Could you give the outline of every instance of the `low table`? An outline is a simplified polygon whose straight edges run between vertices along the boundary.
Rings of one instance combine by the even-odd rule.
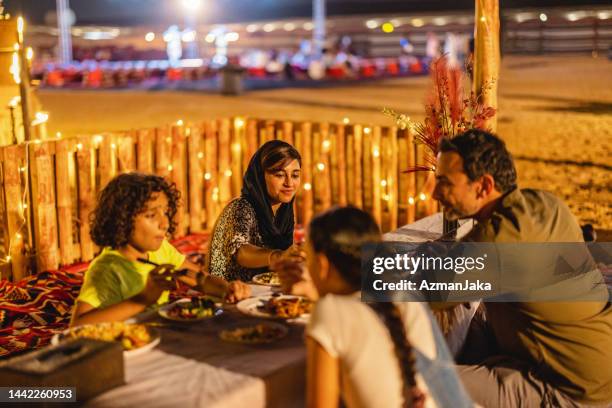
[[[170,323],[171,328],[161,328],[161,343],[152,351],[125,359],[126,384],[101,395],[87,403],[87,407],[131,407],[135,406],[158,407],[172,406],[187,407],[288,407],[304,405],[305,371],[304,324],[287,324],[290,333],[283,340],[267,345],[247,345],[222,341],[218,336],[221,331],[236,325],[251,325],[261,320],[241,314],[234,306],[225,306],[223,315],[207,320],[188,324]],[[145,316],[142,320],[169,323],[159,317]],[[261,294],[263,287],[252,285],[255,294]]]

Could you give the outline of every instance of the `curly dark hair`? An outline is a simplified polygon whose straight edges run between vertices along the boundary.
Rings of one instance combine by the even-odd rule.
[[[101,247],[119,248],[127,244],[134,227],[134,218],[144,210],[146,204],[155,192],[163,192],[168,200],[168,215],[169,224],[168,233],[173,234],[177,224],[174,218],[180,203],[180,194],[174,183],[170,183],[162,177],[150,174],[134,173],[126,173],[114,177],[99,194],[96,207],[90,217],[90,234],[94,243]]]
[[[335,207],[313,218],[309,226],[309,239],[315,252],[324,254],[346,282],[355,290],[359,290],[361,286],[361,245],[371,242],[380,242],[382,238],[380,230],[376,222],[370,214],[354,207]],[[384,303],[372,303],[368,304],[377,314],[388,330],[400,368],[403,384],[402,390],[403,402],[402,407],[409,407],[420,408],[424,406],[425,395],[418,387],[416,381],[416,368],[414,351],[412,345],[409,341],[399,309],[391,302]]]
[[[470,180],[474,181],[486,174],[491,174],[495,181],[496,189],[502,193],[505,193],[515,188],[517,184],[517,175],[512,156],[507,149],[504,142],[498,137],[493,134],[483,130],[477,129],[471,129],[456,136],[451,139],[443,138],[440,143],[439,152],[456,152],[462,157],[464,170]]]

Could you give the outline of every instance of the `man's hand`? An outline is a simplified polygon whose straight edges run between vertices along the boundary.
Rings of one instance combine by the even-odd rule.
[[[304,263],[300,263],[287,260],[281,260],[274,265],[274,269],[278,274],[281,284],[281,288],[283,293],[294,295],[303,296],[313,300],[317,300],[319,296],[316,288]]]

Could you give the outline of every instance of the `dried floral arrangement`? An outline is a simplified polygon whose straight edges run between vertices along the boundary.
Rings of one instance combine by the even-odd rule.
[[[411,167],[407,172],[422,171],[435,171],[435,163],[441,138],[451,138],[469,129],[476,128],[487,130],[486,122],[496,114],[495,108],[483,104],[483,96],[491,87],[491,83],[485,85],[482,92],[476,94],[472,91],[466,95],[464,88],[465,74],[459,66],[449,67],[447,56],[441,56],[433,61],[430,66],[431,89],[426,97],[425,106],[425,120],[421,123],[412,122],[409,117],[387,108],[383,109],[383,113],[392,117],[400,129],[412,128],[416,143],[420,143],[426,146],[424,157],[425,162]]]

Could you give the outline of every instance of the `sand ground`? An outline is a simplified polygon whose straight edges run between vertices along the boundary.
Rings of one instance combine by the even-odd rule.
[[[553,192],[564,199],[582,223],[592,223],[599,229],[612,230],[612,63],[606,59],[577,56],[531,57],[510,56],[503,60],[499,83],[498,134],[504,138],[515,156],[521,186],[545,189]],[[249,92],[239,97],[227,97],[210,93],[165,91],[85,91],[41,90],[39,95],[45,110],[50,112],[49,131],[72,135],[157,126],[181,119],[191,121],[235,115],[280,119],[339,121],[348,116],[355,123],[390,124],[390,120],[379,112],[385,106],[407,114],[418,121],[423,117],[423,101],[428,82],[427,77],[388,80],[314,89],[280,89]]]

